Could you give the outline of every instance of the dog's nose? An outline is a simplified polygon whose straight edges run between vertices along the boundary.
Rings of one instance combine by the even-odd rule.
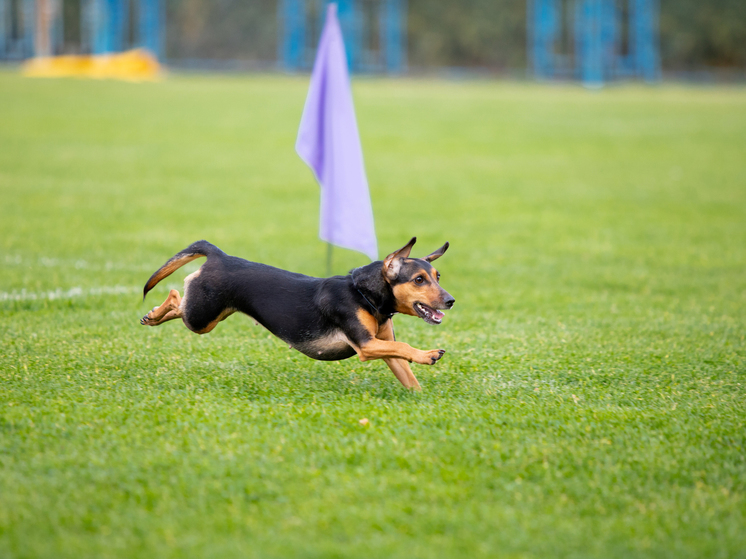
[[[448,295],[444,301],[445,306],[450,310],[453,306],[455,302],[455,298],[451,297],[453,296]]]

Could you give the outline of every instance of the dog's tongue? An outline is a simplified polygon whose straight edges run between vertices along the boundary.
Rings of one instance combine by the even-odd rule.
[[[445,315],[444,314],[444,313],[439,310],[435,309],[432,309],[433,313],[433,317],[437,320],[442,320]]]

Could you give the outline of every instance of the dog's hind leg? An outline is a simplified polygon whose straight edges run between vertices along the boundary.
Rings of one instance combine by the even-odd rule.
[[[195,328],[192,324],[189,316],[184,317],[185,324],[189,329],[198,334],[206,334],[212,331],[218,324],[236,311],[232,308],[226,308],[217,315],[214,319],[209,321],[203,326]],[[199,321],[197,324],[201,324]]]
[[[173,319],[182,317],[181,308],[182,298],[177,290],[171,290],[164,303],[159,306],[154,308],[140,320],[140,324],[148,326],[156,326]]]

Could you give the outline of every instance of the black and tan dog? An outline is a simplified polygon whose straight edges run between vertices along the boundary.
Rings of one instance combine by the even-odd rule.
[[[163,304],[153,309],[140,320],[142,325],[155,326],[180,317],[189,329],[199,334],[211,332],[218,323],[237,311],[246,314],[297,350],[314,359],[323,360],[342,360],[357,354],[361,361],[383,359],[401,383],[408,388],[420,389],[420,385],[409,367],[409,362],[432,365],[442,357],[444,349],[420,350],[395,340],[392,317],[396,313],[418,316],[430,324],[440,324],[444,315],[442,311],[453,306],[455,299],[439,285],[440,274],[430,263],[446,253],[449,243],[422,259],[408,258],[416,239],[412,238],[408,244],[380,261],[352,270],[349,275],[326,278],[315,278],[230,256],[206,241],[198,241],[175,255],[150,277],[144,288],[144,297],[156,284],[182,266],[199,257],[208,257],[202,267],[185,279],[183,298],[173,289]]]

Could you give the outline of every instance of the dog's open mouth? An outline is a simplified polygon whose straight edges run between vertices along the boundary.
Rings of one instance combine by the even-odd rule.
[[[417,301],[413,306],[418,315],[424,320],[430,324],[439,325],[444,317],[444,313],[439,310],[435,309]]]

